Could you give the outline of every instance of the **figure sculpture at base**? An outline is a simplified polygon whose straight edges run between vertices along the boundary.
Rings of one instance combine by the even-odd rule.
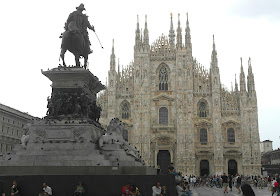
[[[133,147],[126,141],[124,139],[122,134],[124,129],[125,129],[122,123],[118,118],[115,118],[111,120],[107,128],[107,133],[103,135],[99,138],[99,147],[103,150],[107,143],[108,144],[118,144],[122,150],[123,149],[126,153],[126,154],[130,156],[135,158],[135,161],[138,161],[143,163],[144,166],[144,162],[141,158],[140,154],[137,150],[137,149]]]
[[[27,145],[27,144],[29,141],[30,136],[29,133],[30,135],[29,130],[31,126],[31,123],[27,123],[23,128],[24,132],[21,138],[21,144],[25,149]]]

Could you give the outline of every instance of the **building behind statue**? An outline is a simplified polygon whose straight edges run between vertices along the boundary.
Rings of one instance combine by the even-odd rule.
[[[235,87],[229,91],[221,84],[216,46],[213,36],[213,47],[211,57],[210,70],[206,69],[193,57],[190,28],[188,18],[186,22],[185,35],[183,33],[180,20],[178,20],[177,31],[174,30],[171,15],[170,27],[168,36],[161,35],[154,43],[150,45],[148,27],[146,18],[143,34],[140,29],[138,20],[135,33],[134,60],[124,69],[116,68],[116,58],[113,44],[110,60],[110,69],[108,73],[108,88],[100,94],[98,101],[102,106],[101,122],[106,125],[114,117],[118,117],[125,123],[128,130],[128,140],[140,150],[142,156],[147,164],[153,166],[160,165],[162,172],[166,172],[170,162],[174,162],[176,169],[184,173],[198,175],[211,174],[220,174],[224,172],[232,174],[241,173],[239,174],[259,175],[261,170],[260,142],[259,137],[257,97],[255,89],[254,76],[252,70],[251,59],[248,60],[248,74],[246,79],[241,58],[239,85],[235,79]]]
[[[23,127],[26,123],[34,118],[34,117],[30,115],[27,113],[21,112],[15,109],[5,105],[1,104],[0,105],[0,154],[7,153],[5,152],[10,152],[13,148],[15,144],[19,144],[20,143],[20,139],[23,134]]]

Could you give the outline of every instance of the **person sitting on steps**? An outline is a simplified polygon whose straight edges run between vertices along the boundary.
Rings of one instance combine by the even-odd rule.
[[[74,193],[74,196],[83,196],[85,192],[84,188],[82,184],[82,182],[79,182]]]
[[[38,195],[41,196],[48,196],[52,195],[52,191],[51,187],[48,186],[47,183],[43,183],[43,185],[42,192]]]

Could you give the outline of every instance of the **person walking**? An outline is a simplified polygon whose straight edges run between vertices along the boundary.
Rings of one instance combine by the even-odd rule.
[[[278,187],[279,187],[279,185],[276,180],[277,179],[273,178],[272,183],[272,196],[273,196],[275,192],[276,192]]]
[[[279,174],[276,174],[275,177],[275,179],[277,183],[276,186],[277,184],[276,193],[277,191],[277,196],[280,196],[280,186],[279,188],[280,181]]]
[[[233,176],[231,175],[229,175],[229,187],[231,192],[232,192],[233,178]]]
[[[272,181],[270,176],[267,177],[267,180],[268,184],[267,182],[268,190],[271,190],[272,188],[272,184],[271,183]]]
[[[228,193],[227,187],[228,185],[228,177],[224,172],[222,176],[221,175],[222,181],[222,182],[224,189],[224,193]]]
[[[237,173],[236,180],[236,187],[238,190],[238,194],[242,193],[241,192],[240,188],[241,186],[241,178]]]

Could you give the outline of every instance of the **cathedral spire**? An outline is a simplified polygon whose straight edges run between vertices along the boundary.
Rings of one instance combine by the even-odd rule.
[[[139,49],[141,44],[139,43],[141,43],[140,36],[139,21],[139,17],[137,14],[137,25],[135,33],[135,44],[134,49]]]
[[[182,48],[182,30],[180,26],[180,14],[178,14],[178,20],[177,35],[177,44],[176,45],[177,49]]]
[[[235,75],[235,92],[238,92],[238,86],[236,77],[236,73]]]
[[[143,32],[142,27],[140,33],[141,31],[140,35],[142,36],[140,36],[141,44],[142,46],[143,42]]]
[[[190,51],[188,52],[192,53],[192,48],[191,39],[190,30],[188,16],[188,12],[187,14],[187,19],[185,31],[185,47]]]
[[[211,56],[211,60],[210,71],[211,76],[213,79],[212,85],[213,84],[212,88],[217,90],[218,89],[220,88],[220,75],[219,70],[217,57],[217,53],[215,44],[214,35],[213,36],[213,47]]]
[[[147,15],[145,15],[145,22],[144,37],[144,49],[147,50],[148,50],[150,46],[149,45],[149,34],[147,24]]]
[[[217,67],[218,67],[218,63],[217,54],[215,43],[214,34],[213,37],[213,46],[211,58],[211,66],[212,68]]]
[[[120,61],[118,57],[118,74],[120,74]]]
[[[252,72],[251,59],[249,56],[248,65],[248,74],[254,74]]]
[[[249,58],[248,63],[248,69],[247,84],[247,88],[249,93],[251,93],[255,91],[254,75],[252,71],[251,60],[251,58]]]
[[[115,60],[114,45],[114,40],[113,38],[112,45],[112,51],[110,59],[110,71],[115,71],[115,63],[116,65]]]
[[[173,20],[172,13],[170,14],[171,18],[170,24],[169,37],[169,41],[170,45],[174,47],[175,45],[175,35],[173,27]]]
[[[245,92],[246,90],[246,84],[244,70],[243,69],[242,58],[240,58],[241,62],[241,66],[240,77],[240,90],[241,92]]]

